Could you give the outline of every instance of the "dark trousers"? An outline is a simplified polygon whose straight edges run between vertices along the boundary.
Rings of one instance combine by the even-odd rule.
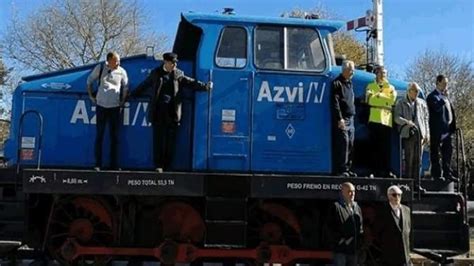
[[[439,151],[441,150],[442,163],[443,175],[445,177],[449,177],[452,175],[451,164],[452,151],[452,147],[451,134],[442,140],[440,137],[436,138],[431,138],[430,143],[430,151],[431,171],[431,175],[433,178],[437,178],[441,177],[441,167],[439,159]]]
[[[154,163],[156,168],[162,168],[169,171],[174,154],[177,129],[177,123],[170,123],[166,124],[162,123],[158,123],[154,122],[153,125],[153,141]]]
[[[334,266],[357,266],[357,256],[354,254],[335,253],[334,252],[333,258],[333,262]]]
[[[341,173],[349,171],[351,167],[353,146],[354,140],[354,127],[353,118],[345,119],[345,129],[343,130],[337,127],[337,121],[334,130],[334,168],[335,173]]]
[[[102,167],[102,153],[103,139],[105,130],[107,123],[109,126],[110,140],[110,144],[111,168],[116,170],[117,166],[118,156],[118,140],[119,136],[120,116],[120,107],[109,108],[105,108],[100,106],[96,106],[96,129],[95,152],[95,161],[96,159],[95,167]]]
[[[413,135],[409,137],[402,139],[402,144],[404,155],[404,177],[409,178],[418,179],[420,172],[420,165],[422,153],[422,148],[421,143],[416,135]]]
[[[383,125],[379,123],[374,123],[370,122],[368,125],[369,129],[370,141],[370,147],[368,147],[371,151],[371,159],[372,169],[375,176],[384,177],[388,177],[388,175],[391,170],[390,164],[391,152],[391,127]]]

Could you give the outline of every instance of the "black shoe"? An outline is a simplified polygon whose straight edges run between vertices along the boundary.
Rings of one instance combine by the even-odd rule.
[[[419,186],[415,188],[416,190],[423,194],[427,192],[427,190],[420,186]]]
[[[351,171],[346,172],[350,175],[349,176],[353,177],[357,177],[358,175],[355,173]]]
[[[336,173],[336,176],[347,177],[351,176],[350,175],[349,172],[342,172],[340,173]]]
[[[458,183],[459,182],[459,178],[457,178],[453,176],[449,176],[445,178],[447,181],[455,182]]]
[[[388,175],[389,178],[393,178],[395,179],[398,177],[396,175],[391,172],[389,172]]]

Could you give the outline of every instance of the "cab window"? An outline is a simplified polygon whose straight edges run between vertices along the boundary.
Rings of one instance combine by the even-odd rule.
[[[293,70],[298,71],[313,71],[320,72],[324,70],[326,66],[326,60],[324,51],[318,34],[316,30],[310,28],[290,27],[266,27],[257,27],[255,34],[255,64],[258,68],[265,69]]]
[[[247,34],[245,28],[235,27],[227,27],[223,29],[219,43],[215,60],[216,65],[220,67],[229,68],[242,68],[246,66],[247,60]]]
[[[257,27],[255,35],[255,63],[258,68],[269,69],[283,69],[284,65],[283,42],[283,29],[276,27]]]

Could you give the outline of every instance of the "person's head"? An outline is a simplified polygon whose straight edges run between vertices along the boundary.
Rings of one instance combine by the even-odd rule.
[[[386,80],[387,76],[387,70],[383,67],[385,66],[377,66],[374,71],[375,71],[376,76],[376,80],[377,82],[381,82],[385,80]]]
[[[412,101],[416,100],[416,99],[418,96],[421,89],[417,83],[415,82],[410,82],[407,88],[407,97]]]
[[[355,67],[354,61],[346,60],[342,62],[342,76],[347,80],[351,79],[353,75]]]
[[[436,85],[437,89],[443,92],[447,90],[448,86],[448,78],[443,75],[438,75],[436,78]]]
[[[109,52],[106,57],[107,64],[109,68],[114,69],[116,69],[120,64],[120,56],[115,52]]]
[[[397,186],[395,185],[391,185],[387,190],[387,196],[389,200],[389,202],[393,205],[400,205],[403,191]]]
[[[177,64],[178,60],[177,57],[178,57],[176,53],[169,52],[163,54],[164,66],[164,67],[166,70],[166,71],[170,72],[176,69]]]
[[[341,194],[343,198],[346,203],[351,203],[351,205],[354,201],[355,195],[355,188],[353,184],[349,182],[346,182],[341,185]]]

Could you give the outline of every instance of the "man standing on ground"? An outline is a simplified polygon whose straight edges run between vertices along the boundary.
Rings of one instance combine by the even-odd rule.
[[[329,214],[327,224],[329,236],[333,252],[333,260],[335,266],[353,266],[357,265],[357,253],[361,245],[363,238],[363,223],[362,212],[358,204],[354,201],[355,195],[355,188],[353,184],[349,182],[346,182],[341,185],[340,199],[332,205]]]
[[[96,106],[96,125],[97,127],[95,145],[95,165],[94,170],[99,171],[102,166],[102,151],[103,139],[106,125],[109,124],[110,140],[110,154],[111,158],[110,163],[111,169],[118,170],[118,155],[120,119],[120,106],[124,104],[128,89],[128,79],[127,72],[120,65],[120,56],[115,52],[108,52],[105,64],[98,64],[92,71],[88,77],[87,82],[87,89],[90,99]],[[94,96],[92,85],[95,80],[98,80],[98,87],[97,94]]]
[[[402,191],[397,185],[392,185],[387,190],[387,195],[389,203],[381,208],[376,218],[375,231],[376,240],[378,240],[382,254],[381,258],[383,262],[381,265],[394,266],[400,266],[411,265],[410,258],[410,244],[411,222],[411,215],[410,208],[402,204],[401,205]]]
[[[431,176],[435,179],[457,181],[457,179],[452,174],[451,164],[452,150],[452,142],[451,137],[456,129],[456,122],[454,109],[448,97],[448,78],[443,75],[438,75],[436,79],[436,88],[427,96],[427,103],[429,111],[429,125],[431,137],[430,146]],[[439,152],[441,149],[442,165],[443,173],[441,173],[441,167],[439,159]]]
[[[334,171],[336,175],[343,176],[358,176],[350,170],[352,159],[352,152],[354,140],[354,120],[355,110],[353,84],[351,80],[354,72],[354,62],[350,61],[344,61],[342,64],[342,72],[332,83],[332,120],[334,136],[333,144],[334,146]]]

